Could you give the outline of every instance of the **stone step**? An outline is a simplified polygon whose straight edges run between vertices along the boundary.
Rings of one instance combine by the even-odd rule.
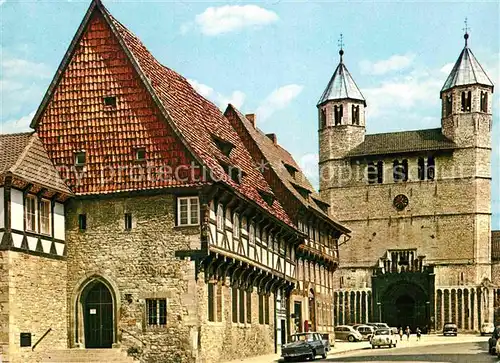
[[[131,357],[127,356],[126,352],[122,351],[119,349],[66,349],[62,350],[56,350],[43,353],[41,360],[41,362],[46,363],[52,362],[63,363],[83,362],[96,363],[106,363],[110,362],[117,363],[133,363],[136,361]]]

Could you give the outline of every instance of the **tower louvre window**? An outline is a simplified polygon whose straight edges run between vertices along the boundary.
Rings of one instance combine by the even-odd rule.
[[[336,126],[341,124],[342,123],[343,111],[343,105],[339,105],[334,107],[334,114],[335,124]]]
[[[453,98],[451,94],[447,96],[446,95],[445,102],[445,116],[447,116],[451,115],[452,111],[452,104]]]
[[[320,128],[322,128],[326,127],[326,111],[325,109],[321,109],[320,112]]]
[[[484,113],[488,112],[488,93],[486,92],[481,92],[481,112],[485,112]]]
[[[465,91],[461,93],[461,111],[464,112],[470,112],[471,110],[471,91],[467,91],[466,93]]]
[[[359,105],[352,105],[352,124],[355,125],[359,125]]]

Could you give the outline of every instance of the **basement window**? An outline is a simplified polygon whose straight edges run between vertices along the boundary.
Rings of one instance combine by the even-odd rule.
[[[105,106],[110,107],[116,107],[116,96],[106,96],[108,97],[104,97],[104,102]]]

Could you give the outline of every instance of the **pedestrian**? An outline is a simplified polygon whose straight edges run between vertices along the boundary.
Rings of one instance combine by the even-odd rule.
[[[419,327],[417,327],[416,332],[417,337],[417,341],[419,341],[421,337],[421,331]]]
[[[411,332],[410,328],[408,327],[410,326],[407,326],[405,332],[405,333],[407,337],[407,341],[409,341],[410,336]]]
[[[403,329],[400,325],[399,332],[400,342],[402,342],[403,336]]]

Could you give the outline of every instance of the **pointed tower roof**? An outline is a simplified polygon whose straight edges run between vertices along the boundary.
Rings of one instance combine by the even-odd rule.
[[[340,62],[322,95],[317,105],[323,104],[325,102],[333,100],[350,99],[362,101],[366,105],[366,101],[358,87],[347,69],[343,62],[343,56],[344,52],[342,48],[339,52],[340,56]]]
[[[493,83],[487,75],[482,67],[475,57],[470,49],[469,49],[467,41],[469,37],[468,33],[465,33],[464,37],[465,41],[465,46],[458,58],[441,91],[443,92],[457,86],[461,86],[477,84],[493,87]]]

